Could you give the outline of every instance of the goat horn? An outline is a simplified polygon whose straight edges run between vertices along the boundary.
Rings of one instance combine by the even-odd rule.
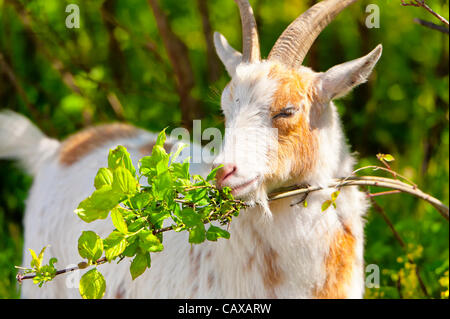
[[[256,23],[253,12],[248,0],[235,0],[235,1],[239,7],[242,25],[243,51],[243,62],[256,62],[261,60],[260,55],[260,50],[258,34]]]
[[[322,31],[342,10],[358,0],[325,0],[316,4],[301,15],[296,20],[290,24],[278,39],[271,51],[268,58],[270,60],[277,60],[288,66],[295,68],[300,66],[313,43]]]

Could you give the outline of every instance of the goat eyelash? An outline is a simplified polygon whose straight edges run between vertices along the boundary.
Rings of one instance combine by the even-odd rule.
[[[297,108],[293,107],[289,107],[282,109],[282,110],[271,118],[274,120],[278,118],[285,118],[290,117],[295,114],[298,110]]]

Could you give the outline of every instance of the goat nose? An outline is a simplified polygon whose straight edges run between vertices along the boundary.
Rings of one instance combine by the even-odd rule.
[[[228,164],[224,164],[217,172],[216,177],[216,183],[219,188],[222,187],[222,186],[226,179],[230,177],[235,174],[237,170],[237,166],[236,165],[227,163]]]

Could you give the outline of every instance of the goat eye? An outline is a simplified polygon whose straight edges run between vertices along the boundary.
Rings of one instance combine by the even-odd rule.
[[[275,115],[274,115],[272,119],[283,118],[287,118],[292,116],[296,113],[297,109],[293,107],[289,107],[281,110],[280,112]]]

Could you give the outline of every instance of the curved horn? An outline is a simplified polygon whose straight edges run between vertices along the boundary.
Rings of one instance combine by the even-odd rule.
[[[358,0],[324,0],[316,4],[301,15],[293,22],[290,24],[278,39],[271,51],[268,58],[270,60],[276,60],[281,62],[286,65],[294,68],[300,66],[313,43],[322,31],[342,10]]]
[[[258,34],[256,23],[253,13],[253,11],[248,1],[249,0],[235,0],[235,1],[239,7],[242,25],[243,51],[243,62],[255,62],[260,61],[260,50]]]

